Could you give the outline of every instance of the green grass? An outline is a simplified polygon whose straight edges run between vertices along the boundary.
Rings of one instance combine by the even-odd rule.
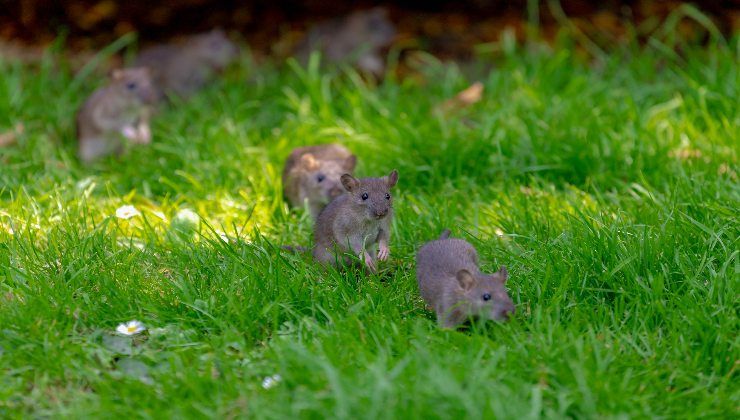
[[[601,417],[730,418],[738,415],[738,299],[740,189],[737,178],[740,129],[738,43],[731,47],[687,48],[679,57],[651,47],[610,53],[600,65],[588,66],[572,48],[517,50],[496,59],[493,72],[478,74],[486,86],[483,101],[454,118],[432,117],[431,108],[471,83],[455,66],[430,66],[423,76],[369,87],[353,74],[328,75],[315,69],[256,67],[248,60],[194,100],[164,111],[154,123],[155,143],[86,169],[74,159],[73,116],[77,106],[101,79],[95,73],[79,80],[51,56],[39,66],[0,63],[0,130],[22,122],[25,129],[14,146],[0,149],[0,417],[215,417],[474,418]],[[380,276],[319,270],[308,259],[279,253],[280,244],[310,244],[311,224],[305,213],[288,210],[281,197],[280,166],[292,147],[334,141],[347,145],[359,156],[358,175],[372,177],[399,169],[391,261]],[[440,331],[418,295],[414,269],[415,249],[447,227],[477,246],[486,270],[509,266],[508,289],[519,310],[511,323],[478,325],[467,331]],[[117,323],[139,318],[149,329],[147,338],[130,343],[112,338]],[[133,203],[143,214],[129,220],[116,219],[116,208]],[[184,208],[197,212],[202,222],[193,226],[176,218]],[[262,388],[263,378],[279,373],[282,379],[271,389]]]

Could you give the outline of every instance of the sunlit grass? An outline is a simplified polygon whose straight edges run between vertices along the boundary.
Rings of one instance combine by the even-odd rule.
[[[569,48],[521,50],[496,60],[494,70],[475,75],[486,85],[482,101],[451,119],[433,115],[433,107],[473,82],[454,65],[425,67],[419,77],[370,86],[353,74],[323,74],[315,67],[256,68],[247,60],[194,100],[164,110],[154,122],[154,144],[84,168],[74,159],[73,116],[76,107],[100,80],[93,74],[81,80],[51,58],[37,67],[0,63],[0,132],[24,124],[16,144],[0,152],[0,417],[51,416],[110,416],[134,411],[142,417],[254,416],[345,417],[730,417],[737,409],[739,193],[737,181],[740,120],[736,47],[688,48],[680,58],[654,49],[615,52],[597,67],[584,64]],[[379,275],[319,269],[306,257],[279,252],[282,244],[310,245],[311,221],[302,211],[289,211],[282,199],[280,175],[284,159],[293,147],[324,142],[344,143],[359,156],[358,175],[369,176],[400,170],[390,261]],[[506,325],[477,325],[460,332],[439,330],[418,294],[413,263],[416,248],[448,227],[477,246],[484,271],[506,264],[512,277],[507,286],[518,309],[515,319]],[[147,325],[146,338],[127,355],[109,344],[116,325],[134,319]],[[121,206],[134,206],[140,214],[124,220],[115,216]],[[266,390],[263,380],[276,374],[281,378]]]

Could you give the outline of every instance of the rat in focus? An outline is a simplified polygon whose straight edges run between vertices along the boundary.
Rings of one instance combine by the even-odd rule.
[[[515,311],[514,305],[505,288],[508,275],[506,267],[501,267],[496,273],[490,274],[482,273],[478,267],[478,255],[474,247],[463,239],[449,238],[450,230],[445,230],[439,239],[427,243],[420,248],[416,256],[417,272],[417,279],[421,295],[430,308],[435,311],[440,326],[447,328],[455,328],[469,318],[503,321],[507,320]]]
[[[318,217],[321,210],[333,199],[342,194],[345,190],[339,178],[345,173],[352,174],[356,166],[357,158],[346,148],[337,144],[325,144],[298,148],[293,150],[287,159],[283,173],[283,179],[284,196],[292,207],[301,207],[306,202],[314,219]]]
[[[186,98],[202,88],[219,72],[228,66],[237,56],[238,48],[226,35],[223,30],[215,29],[208,32],[192,35],[179,42],[153,46],[142,50],[135,61],[135,65],[151,68],[156,85],[160,88],[160,99],[169,94],[173,94],[182,98]]]
[[[334,264],[338,261],[346,263],[350,261],[349,257],[340,255],[340,253],[350,253],[362,259],[371,272],[377,273],[377,260],[386,261],[390,254],[389,245],[391,220],[393,215],[391,190],[398,182],[398,172],[394,169],[388,176],[377,178],[363,178],[359,180],[348,174],[342,175],[340,179],[346,192],[333,200],[320,214],[315,225],[313,256],[315,260],[323,264]],[[376,244],[378,248],[377,255],[373,255]]]
[[[297,56],[300,61],[305,64],[312,51],[320,51],[324,60],[330,63],[348,63],[353,65],[363,72],[379,77],[385,73],[385,61],[382,54],[384,49],[390,46],[397,33],[395,26],[389,19],[387,10],[381,7],[377,7],[367,10],[356,11],[344,17],[331,20],[318,24],[311,28],[305,38],[297,48]]]
[[[150,71],[145,68],[126,68],[112,71],[109,82],[92,93],[78,111],[76,123],[78,142],[78,156],[82,162],[88,163],[107,155],[120,153],[123,148],[123,141],[127,140],[134,144],[147,144],[151,142],[151,134],[149,122],[153,104],[157,102],[157,90],[153,84]]]

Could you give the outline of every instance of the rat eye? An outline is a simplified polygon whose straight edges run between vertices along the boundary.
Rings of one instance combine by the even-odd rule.
[[[325,175],[321,174],[319,174],[316,179],[318,180],[316,181],[320,183],[325,180]]]
[[[389,193],[386,193],[385,198],[388,200],[390,200],[391,197]]]
[[[491,298],[491,294],[487,293],[486,293],[482,295],[482,299],[485,301],[489,301]]]
[[[126,88],[129,90],[134,90],[137,86],[135,82],[129,82],[126,84]]]
[[[361,196],[361,197],[363,201],[368,199],[369,195],[367,193],[363,193]]]

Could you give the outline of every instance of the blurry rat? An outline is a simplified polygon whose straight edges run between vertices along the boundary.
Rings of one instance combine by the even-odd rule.
[[[152,140],[149,122],[151,107],[157,100],[157,91],[153,84],[150,72],[147,68],[128,68],[111,71],[109,83],[93,92],[79,110],[76,118],[78,143],[78,155],[81,161],[88,163],[109,154],[119,153],[123,148],[123,140],[127,140],[134,144],[148,144]]]
[[[382,55],[384,49],[390,46],[397,33],[395,26],[388,18],[387,10],[381,7],[377,7],[368,10],[356,11],[344,17],[317,24],[309,30],[305,39],[298,45],[296,55],[301,63],[306,63],[312,51],[320,51],[324,60],[330,63],[348,63],[357,67],[360,71],[380,77],[385,73],[385,61]]]
[[[292,207],[302,207],[306,201],[314,220],[320,212],[331,200],[344,192],[340,179],[344,173],[352,174],[357,160],[356,156],[343,146],[336,144],[325,144],[298,148],[293,150],[287,159],[283,173],[283,185],[285,197]]]
[[[229,65],[237,56],[238,48],[226,35],[221,29],[215,29],[208,32],[192,35],[179,42],[154,46],[144,49],[135,60],[135,65],[149,67],[152,71],[155,82],[160,89],[161,96],[172,94],[185,98],[191,95],[202,88],[219,72]]]

